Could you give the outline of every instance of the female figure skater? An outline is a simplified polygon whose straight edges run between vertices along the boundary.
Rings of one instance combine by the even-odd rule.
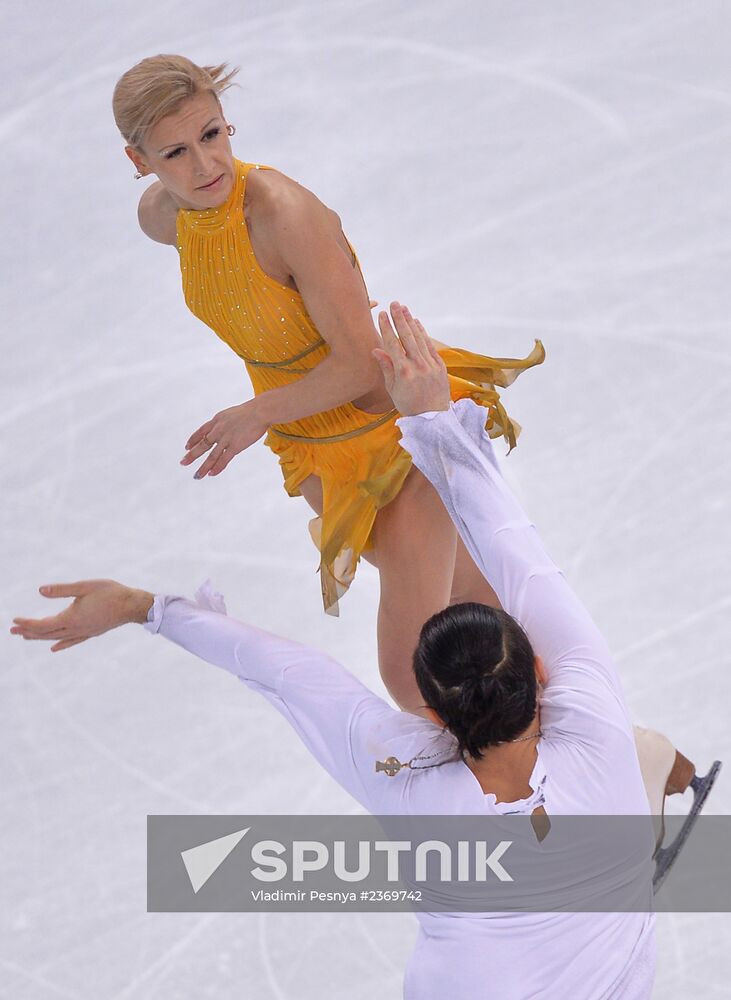
[[[432,719],[394,710],[325,654],[226,617],[220,596],[203,587],[194,602],[175,596],[156,595],[102,580],[40,588],[47,596],[73,596],[74,604],[46,622],[18,619],[12,631],[29,639],[53,639],[52,651],[66,648],[123,623],[135,621],[234,674],[279,709],[323,767],[373,814],[497,814],[647,815],[648,805],[617,671],[602,635],[543,547],[535,530],[501,477],[485,425],[486,410],[471,399],[452,402],[445,362],[417,322],[394,310],[399,341],[388,327],[378,357],[401,417],[398,421],[404,447],[437,491],[477,564],[493,586],[504,610],[466,602],[440,611],[424,624],[413,660],[413,684]],[[413,1000],[535,997],[580,1000],[650,998],[654,971],[654,916],[650,913],[557,913],[419,913],[420,932],[406,972],[404,996]],[[391,760],[391,773],[373,765]]]
[[[195,476],[218,475],[233,457],[266,434],[265,443],[278,455],[288,495],[303,495],[318,514],[309,527],[321,554],[320,570],[324,605],[331,613],[352,580],[361,553],[378,567],[381,584],[377,631],[380,675],[399,707],[419,714],[424,709],[409,666],[423,621],[449,604],[473,602],[499,607],[498,599],[458,534],[437,493],[400,444],[395,410],[372,352],[381,343],[370,316],[370,303],[355,253],[343,233],[338,216],[303,187],[273,169],[242,162],[233,156],[219,95],[232,81],[224,65],[200,68],[182,56],[159,55],[142,61],[121,77],[112,97],[115,118],[139,177],[154,173],[159,178],[141,197],[138,220],[150,238],[177,248],[186,304],[243,359],[254,386],[255,398],[217,413],[190,437],[182,464],[187,465],[210,452]],[[487,406],[486,427],[491,437],[503,435],[512,449],[520,428],[506,414],[494,385],[508,386],[523,369],[543,362],[544,352],[539,340],[526,360],[494,359],[438,344],[448,375],[450,399],[471,398]],[[656,787],[658,776],[645,761],[660,761],[660,773],[669,773],[676,757],[672,743],[652,730],[636,731],[648,787]],[[388,316],[382,312],[379,322],[382,332]],[[682,792],[686,782],[669,789]]]
[[[201,68],[180,55],[161,55],[143,60],[120,78],[113,93],[113,114],[139,176],[158,176],[140,200],[139,221],[148,237],[177,248],[186,305],[243,359],[252,382],[255,398],[217,413],[190,436],[183,466],[209,453],[195,477],[217,476],[237,454],[261,438],[278,457],[289,496],[303,495],[318,515],[309,526],[320,553],[320,577],[325,610],[337,614],[337,602],[352,581],[361,553],[379,569],[378,647],[380,672],[392,697],[404,709],[417,709],[408,668],[421,625],[431,614],[458,600],[496,604],[496,597],[469,556],[439,498],[400,445],[394,409],[371,351],[378,345],[365,284],[355,252],[342,231],[339,217],[306,189],[272,168],[246,163],[233,156],[229,140],[235,129],[226,123],[219,99],[236,71],[225,74],[225,65]],[[503,435],[511,449],[520,430],[504,410],[494,386],[508,386],[523,369],[543,362],[544,349],[539,341],[525,360],[495,359],[441,345],[453,400],[469,396],[488,406],[487,426],[492,436]]]

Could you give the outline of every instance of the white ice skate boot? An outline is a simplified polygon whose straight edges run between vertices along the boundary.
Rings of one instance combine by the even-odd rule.
[[[720,770],[721,762],[715,761],[707,774],[700,779],[696,774],[694,765],[674,747],[662,733],[634,726],[634,735],[643,779],[655,828],[656,846],[654,857],[656,865],[653,881],[654,893],[658,891],[685,843],[694,825]],[[694,801],[681,829],[671,844],[666,847],[662,846],[665,831],[664,816],[664,802],[667,795],[684,793],[690,785],[694,794]]]

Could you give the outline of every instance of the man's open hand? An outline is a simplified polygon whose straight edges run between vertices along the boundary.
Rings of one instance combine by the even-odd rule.
[[[412,415],[424,412],[449,409],[450,400],[450,387],[445,364],[420,321],[413,318],[408,309],[397,302],[392,302],[391,309],[395,332],[385,310],[379,313],[378,320],[383,347],[374,349],[372,353],[379,365],[383,374],[386,387],[396,407],[402,415]]]

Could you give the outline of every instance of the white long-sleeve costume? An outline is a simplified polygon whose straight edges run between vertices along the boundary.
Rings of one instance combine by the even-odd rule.
[[[374,760],[394,756],[403,762],[451,738],[427,720],[393,709],[326,654],[227,617],[222,605],[156,595],[146,627],[230,672],[264,696],[288,720],[316,759],[348,792],[373,814],[463,814],[530,813],[541,804],[550,815],[647,815],[649,809],[617,672],[603,637],[543,547],[535,529],[503,480],[485,429],[485,409],[466,398],[441,411],[399,418],[403,446],[439,493],[472,556],[496,592],[504,609],[521,623],[550,676],[540,700],[542,736],[527,798],[506,804],[483,792],[471,769],[459,758],[433,768],[401,771],[395,779],[374,771]],[[419,913],[420,933],[406,971],[404,996],[410,1000],[460,1000],[550,998],[557,1000],[588,1000],[649,998],[654,974],[654,916],[643,913],[555,913]]]

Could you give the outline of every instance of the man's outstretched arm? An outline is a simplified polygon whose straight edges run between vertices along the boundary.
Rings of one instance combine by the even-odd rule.
[[[109,579],[41,587],[43,596],[73,598],[73,603],[57,615],[42,619],[15,618],[11,633],[27,638],[52,641],[54,650],[64,649],[127,623],[136,622],[208,662],[226,670],[268,700],[290,724],[315,759],[360,803],[373,812],[391,811],[391,785],[375,768],[375,761],[390,756],[394,739],[400,747],[415,744],[415,754],[437,727],[426,720],[394,709],[371,691],[328,654],[227,616],[223,599],[206,582],[193,599],[132,589]]]
[[[582,676],[601,676],[619,696],[619,678],[606,642],[583,605],[545,549],[536,530],[502,476],[492,444],[484,428],[488,411],[469,398],[451,402],[445,366],[421,324],[405,308],[395,311],[396,336],[384,312],[378,316],[385,349],[376,352],[389,391],[403,416],[396,421],[402,433],[401,444],[417,466],[436,488],[475,563],[496,592],[505,611],[517,619],[526,630],[535,652],[542,657],[550,677],[561,667],[574,672],[565,674],[568,685],[582,687]]]
[[[536,653],[542,657],[550,676],[561,665],[582,662],[615,683],[616,671],[606,641],[581,602],[546,551],[536,530],[500,473],[492,442],[485,431],[486,409],[470,399],[462,399],[443,411],[401,418],[397,422],[402,432],[401,445],[411,454],[415,464],[436,488],[474,561],[494,589],[505,611],[517,619],[525,629]]]

